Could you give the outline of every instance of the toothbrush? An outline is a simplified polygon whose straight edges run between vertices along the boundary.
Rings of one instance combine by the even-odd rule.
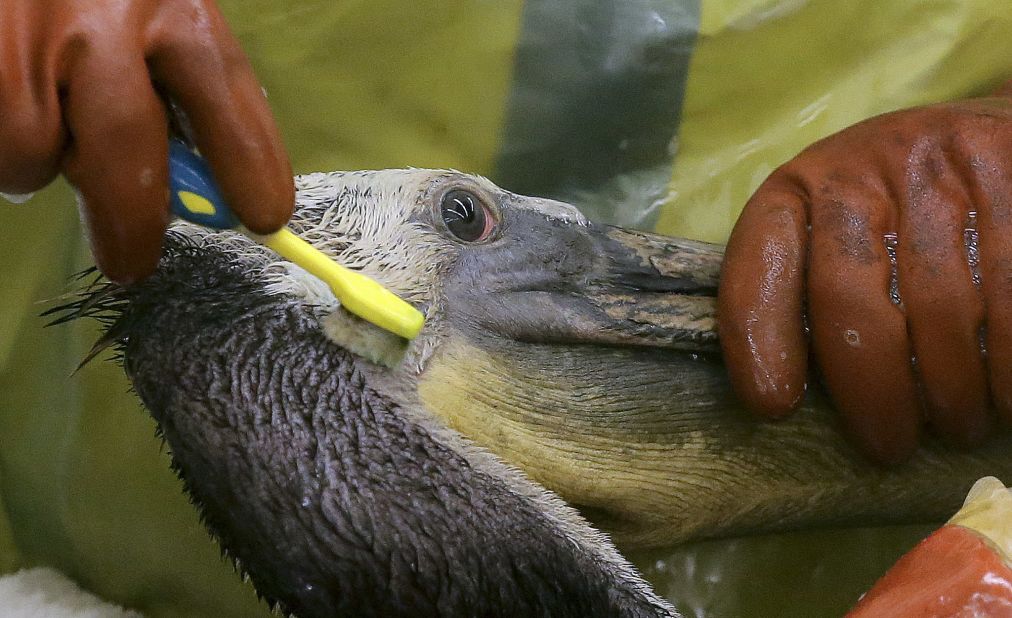
[[[346,310],[406,340],[415,339],[424,324],[424,315],[419,311],[372,279],[358,272],[345,268],[298,236],[287,227],[268,235],[253,234],[241,226],[239,221],[225,203],[206,162],[179,140],[172,139],[170,143],[169,154],[171,208],[175,215],[189,222],[215,229],[236,229],[301,267],[327,284]]]

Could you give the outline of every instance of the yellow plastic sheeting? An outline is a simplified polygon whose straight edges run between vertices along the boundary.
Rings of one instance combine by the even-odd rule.
[[[278,120],[297,172],[406,167],[456,168],[484,174],[490,173],[498,147],[499,131],[508,97],[514,50],[523,4],[520,0],[495,1],[457,0],[405,2],[401,0],[322,0],[280,3],[272,0],[231,0],[218,2],[255,66]]]
[[[987,93],[1012,75],[1012,3],[989,0],[899,1],[861,0],[705,0],[702,7],[700,33],[690,67],[676,157],[668,197],[656,229],[662,232],[723,243],[749,196],[771,171],[814,141],[867,117],[909,106]]]

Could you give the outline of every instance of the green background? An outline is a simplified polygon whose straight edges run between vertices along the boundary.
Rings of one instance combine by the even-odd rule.
[[[771,170],[813,140],[873,114],[916,104],[983,93],[1012,75],[1012,3],[988,1],[877,0],[531,1],[452,0],[408,2],[231,0],[220,2],[267,90],[297,171],[390,167],[450,167],[488,175],[507,188],[571,199],[601,219],[721,242],[751,192]],[[43,564],[58,568],[101,596],[154,616],[251,616],[267,612],[220,557],[170,471],[152,423],[131,394],[120,369],[111,362],[95,362],[74,375],[75,367],[98,335],[93,323],[43,329],[40,302],[67,292],[69,275],[89,264],[73,198],[59,183],[23,205],[0,206],[0,282],[0,570]],[[891,529],[805,532],[770,537],[709,542],[633,556],[662,593],[672,596],[690,616],[805,616],[840,614],[896,557],[928,531],[923,526]]]

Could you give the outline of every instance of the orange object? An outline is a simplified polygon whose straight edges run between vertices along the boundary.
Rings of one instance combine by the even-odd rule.
[[[1012,617],[1012,569],[1007,551],[1012,545],[1012,500],[1007,489],[994,478],[980,480],[971,492],[963,509],[947,524],[933,534],[900,559],[847,616],[851,618],[939,618]]]

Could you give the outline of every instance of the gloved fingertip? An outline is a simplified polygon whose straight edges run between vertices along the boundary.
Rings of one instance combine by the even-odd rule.
[[[784,307],[790,307],[785,303],[771,307],[763,307],[751,301],[756,295],[752,289],[741,295],[728,281],[732,278],[741,282],[742,274],[728,269],[724,274],[729,276],[722,281],[718,302],[718,327],[723,358],[733,390],[746,409],[755,416],[767,419],[779,419],[789,415],[798,409],[804,399],[807,387],[807,341],[792,313],[783,316]],[[739,302],[744,297],[745,303]]]
[[[781,419],[795,412],[800,406],[804,398],[807,386],[804,380],[800,380],[782,377],[761,376],[753,374],[752,376],[738,380],[732,379],[732,384],[737,395],[748,411],[755,416],[769,420]]]
[[[108,193],[97,193],[98,197],[89,199],[87,190],[81,190],[80,197],[81,212],[96,265],[102,274],[111,281],[126,287],[139,283],[154,273],[161,259],[165,232],[171,220],[166,192],[162,203],[149,208],[125,208],[121,206],[124,202],[115,191]],[[133,203],[139,200],[125,200],[125,203]]]
[[[293,214],[295,202],[295,192],[293,179],[290,173],[285,173],[275,181],[265,185],[263,193],[252,208],[248,207],[236,209],[238,217],[245,227],[257,234],[268,234],[276,231],[285,226]]]
[[[98,269],[109,280],[124,287],[129,287],[143,281],[152,275],[157,269],[160,259],[162,247],[160,243],[156,246],[149,246],[140,251],[134,250],[127,256],[105,251],[101,248],[93,245],[93,252]]]
[[[951,422],[944,424],[933,422],[929,423],[932,430],[941,437],[944,442],[956,448],[963,449],[970,449],[982,445],[993,432],[995,423],[986,410],[967,411],[960,422]]]
[[[899,466],[907,462],[912,456],[916,449],[914,448],[900,450],[895,448],[889,448],[885,449],[873,447],[870,447],[863,450],[865,456],[874,464],[880,467],[889,468]]]
[[[849,432],[856,447],[866,458],[876,465],[887,468],[901,465],[909,460],[917,450],[918,440],[916,433],[904,439],[897,438],[895,435],[885,438],[881,435],[858,435],[853,432]]]

